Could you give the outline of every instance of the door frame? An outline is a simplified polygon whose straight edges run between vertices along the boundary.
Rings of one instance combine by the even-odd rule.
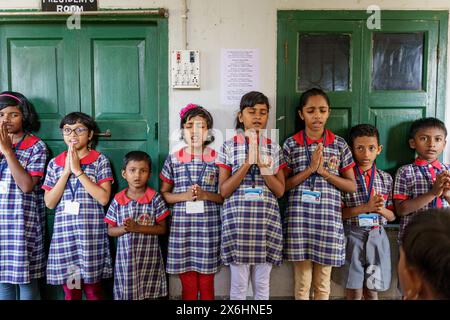
[[[155,126],[155,137],[158,142],[157,148],[158,158],[153,160],[158,164],[157,170],[151,170],[154,172],[159,172],[169,151],[169,127],[168,114],[169,114],[168,93],[168,13],[166,9],[158,8],[160,9],[124,10],[103,10],[81,13],[82,21],[90,23],[110,23],[114,22],[125,23],[141,23],[146,24],[150,23],[156,26],[158,55],[156,63],[157,73],[157,104],[156,108],[158,112],[157,119]],[[15,23],[37,24],[41,23],[64,23],[71,14],[63,13],[43,12],[39,10],[0,10],[0,28],[2,24]]]
[[[292,121],[291,117],[286,117],[286,112],[290,106],[287,105],[289,73],[287,65],[288,59],[295,59],[291,53],[295,51],[293,48],[288,48],[288,33],[289,23],[294,20],[366,20],[372,15],[365,11],[357,10],[344,11],[342,10],[279,10],[277,13],[277,76],[276,97],[277,105],[276,118],[281,120],[277,120],[277,127],[280,131],[280,137],[286,137],[286,121]],[[382,10],[381,15],[382,21],[391,20],[424,20],[437,21],[439,24],[438,47],[437,75],[436,80],[436,112],[435,117],[444,119],[445,115],[447,71],[447,50],[448,20],[449,12],[444,10],[434,11],[414,11],[392,10]]]

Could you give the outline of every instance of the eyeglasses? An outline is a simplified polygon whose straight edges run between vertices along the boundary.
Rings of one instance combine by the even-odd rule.
[[[63,135],[68,136],[72,134],[72,132],[76,132],[74,133],[78,136],[82,135],[87,132],[89,131],[89,129],[81,127],[78,127],[74,129],[68,128],[66,127],[61,130]]]

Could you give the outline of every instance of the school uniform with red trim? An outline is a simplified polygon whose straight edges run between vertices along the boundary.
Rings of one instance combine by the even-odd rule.
[[[136,300],[153,299],[167,295],[167,286],[164,265],[159,242],[157,235],[152,235],[129,232],[118,238],[115,264],[114,279],[114,300]],[[147,187],[145,194],[137,200],[133,200],[126,196],[127,188],[116,194],[110,206],[104,221],[114,227],[123,226],[125,220],[131,218],[139,224],[146,226],[152,226],[166,218],[170,213],[164,200],[156,191],[149,187]]]
[[[88,193],[81,184],[76,192],[74,201],[80,203],[79,214],[64,213],[64,201],[72,201],[72,193],[69,186],[69,182],[74,190],[78,179],[72,174],[68,180],[63,194],[55,209],[55,218],[47,265],[47,283],[55,285],[66,284],[68,278],[79,272],[84,283],[91,284],[99,282],[103,279],[112,277],[112,262],[110,254],[107,226],[104,222],[105,214],[103,206]],[[98,186],[107,181],[113,181],[110,163],[106,156],[92,149],[88,155],[79,160],[83,171]],[[43,189],[50,190],[55,186],[64,169],[67,151],[65,151],[49,162]]]
[[[393,197],[394,200],[400,200],[413,199],[431,190],[431,186],[434,182],[437,175],[443,171],[450,170],[450,164],[443,164],[437,160],[430,163],[417,157],[412,164],[405,165],[399,168],[396,174],[394,186]],[[406,227],[409,223],[414,215],[422,211],[433,208],[442,208],[449,207],[449,203],[441,196],[436,199],[436,203],[434,206],[432,201],[422,208],[420,208],[406,216],[400,217],[400,230],[398,236],[398,240],[400,241]],[[424,169],[425,177],[420,168]]]
[[[251,170],[249,170],[239,186],[224,202],[222,213],[222,233],[221,256],[224,264],[260,264],[269,263],[275,265],[282,265],[282,230],[280,212],[277,198],[267,186],[259,168],[255,164],[255,188],[262,188],[262,200],[251,201],[246,199],[245,190],[253,187]],[[247,157],[248,142],[243,134],[239,134],[224,142],[219,155],[218,166],[229,170],[231,174],[235,174],[244,163]],[[266,157],[271,164],[270,170],[276,174],[286,166],[281,148],[279,145],[266,138],[262,138],[259,144],[259,151],[262,157]]]
[[[0,178],[1,183],[6,182],[7,192],[0,194],[0,283],[21,284],[28,284],[31,280],[42,278],[45,274],[45,253],[44,248],[45,210],[43,195],[41,188],[42,181],[36,185],[32,192],[24,193],[17,185],[8,166],[5,157],[1,154],[1,164],[4,169]],[[28,135],[21,143],[15,152],[17,159],[30,176],[43,177],[48,156],[47,148],[44,142],[34,135]]]
[[[193,271],[204,274],[212,274],[218,271],[220,264],[220,204],[212,201],[204,200],[204,213],[186,213],[186,202],[180,202],[173,204],[171,212],[172,216],[169,239],[166,272],[172,274],[178,274]],[[159,178],[173,186],[173,193],[184,193],[192,186],[188,176],[188,171],[191,176],[192,184],[197,182],[204,191],[218,193],[218,169],[215,164],[217,152],[210,148],[205,148],[202,156],[193,156],[186,151],[187,147],[167,156]],[[205,166],[205,170],[200,181],[198,179]]]
[[[310,184],[312,176],[288,192],[288,202],[284,222],[284,258],[289,261],[301,261],[310,260],[316,263],[329,266],[342,266],[345,260],[345,239],[343,227],[341,207],[341,191],[323,178],[317,174],[314,190],[321,192],[320,204],[315,204],[302,202],[302,191],[311,190]],[[323,142],[324,169],[335,175],[339,175],[355,166],[351,151],[343,138],[326,129],[326,142],[322,139],[316,140],[306,139],[308,149],[311,155],[319,142]],[[303,130],[286,140],[283,147],[288,165],[286,169],[294,175],[305,170],[309,164],[304,144]]]

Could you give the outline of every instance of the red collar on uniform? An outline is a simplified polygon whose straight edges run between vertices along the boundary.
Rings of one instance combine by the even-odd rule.
[[[149,187],[147,187],[147,188],[143,196],[142,196],[136,200],[139,204],[147,204],[151,202],[156,193],[156,191]],[[128,204],[128,203],[133,200],[131,199],[126,195],[126,191],[129,189],[127,188],[116,194],[114,198],[119,204],[120,205],[124,206]]]
[[[95,150],[91,150],[86,156],[79,160],[81,165],[85,165],[90,164],[96,161],[100,155],[100,153],[99,152]],[[55,164],[61,167],[65,166],[66,157],[67,155],[67,151],[64,151],[55,158]]]
[[[336,137],[334,133],[327,129],[325,129],[326,131],[326,140],[323,146],[327,146],[333,143]],[[302,146],[304,145],[303,132],[305,130],[301,130],[301,131],[294,135],[293,137],[296,142],[300,145]],[[311,145],[313,143],[318,143],[323,142],[323,136],[322,138],[317,140],[313,140],[306,136],[307,144],[307,145]]]
[[[182,163],[187,163],[193,160],[194,158],[195,157],[201,159],[206,162],[212,162],[218,157],[217,153],[214,149],[206,147],[203,152],[203,155],[193,155],[189,153],[185,150],[186,148],[187,147],[183,147],[183,148],[176,152],[175,153],[175,157]]]
[[[31,136],[26,137],[22,142],[19,147],[19,150],[23,150],[27,149],[31,147],[39,141],[41,140],[41,139],[33,135],[29,135]],[[12,145],[15,147],[17,144]]]
[[[437,159],[430,163],[425,160],[421,159],[418,157],[417,157],[414,162],[415,165],[422,166],[428,165],[430,164],[435,168],[439,170],[442,170],[442,166],[438,159]]]
[[[361,175],[364,175],[364,173],[370,178],[371,176],[372,168],[371,168],[364,172],[358,165],[358,169],[357,168],[357,166],[354,166],[353,169],[354,169],[355,177],[358,177],[357,173],[357,169]],[[375,163],[372,165],[375,167],[374,174],[376,175],[377,168],[376,167]]]
[[[239,144],[243,144],[247,141],[248,143],[248,137],[246,137],[242,134],[238,134],[233,137],[233,141]],[[267,145],[272,143],[271,139],[267,138],[263,136],[262,138],[263,140],[263,144]],[[257,137],[257,142],[259,145],[259,137]]]

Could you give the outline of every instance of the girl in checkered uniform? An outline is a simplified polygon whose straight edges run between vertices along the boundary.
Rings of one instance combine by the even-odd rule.
[[[114,300],[135,300],[154,299],[167,295],[166,276],[161,252],[159,244],[158,235],[165,234],[167,229],[165,219],[170,213],[162,197],[154,190],[146,185],[151,173],[151,158],[147,153],[140,151],[132,151],[125,156],[122,171],[122,176],[128,183],[128,187],[115,195],[104,220],[108,225],[108,234],[113,237],[118,237],[114,279]]]
[[[43,234],[44,229],[45,209],[43,198],[43,193],[40,188],[41,180],[44,174],[48,154],[46,146],[42,140],[30,133],[38,128],[37,117],[32,105],[23,94],[15,92],[2,92],[0,96],[0,219],[0,300],[31,300],[40,299],[38,284],[38,279],[45,275],[45,258]]]
[[[281,169],[285,166],[281,149],[278,145],[262,135],[268,121],[269,109],[269,102],[267,97],[259,92],[249,92],[242,97],[236,123],[237,135],[223,144],[219,158],[220,173],[219,180],[221,194],[225,198],[222,215],[222,235],[221,256],[224,263],[230,266],[231,279],[230,300],[245,300],[250,277],[255,300],[267,300],[269,296],[270,273],[273,265],[280,265],[282,261],[282,233],[280,213],[277,199],[284,194],[284,176]]]
[[[284,259],[294,262],[295,288],[295,299],[309,299],[311,283],[313,283],[314,299],[328,299],[330,292],[330,281],[332,266],[340,266],[344,264],[345,258],[345,240],[342,220],[341,205],[341,191],[352,193],[356,191],[355,177],[351,169],[355,164],[350,150],[345,140],[324,127],[330,114],[330,104],[327,95],[321,89],[310,89],[302,94],[298,108],[299,118],[305,122],[305,129],[286,140],[283,147],[288,166],[286,170],[286,188],[288,192],[288,204],[284,221]]]
[[[187,146],[168,156],[161,171],[160,176],[162,183],[160,190],[166,202],[172,205],[172,217],[168,247],[167,272],[171,274],[179,274],[182,286],[182,300],[197,300],[200,293],[200,300],[214,300],[214,276],[220,265],[220,204],[224,201],[218,192],[218,169],[215,164],[217,155],[216,151],[206,146],[214,140],[210,132],[213,125],[213,120],[209,112],[202,107],[194,104],[189,104],[180,111],[182,135]]]
[[[49,162],[43,188],[45,192],[45,202],[48,208],[55,209],[55,217],[47,267],[47,283],[55,285],[62,285],[65,293],[65,300],[81,300],[83,287],[88,300],[97,300],[102,299],[101,279],[112,277],[112,267],[107,230],[107,226],[104,222],[105,213],[103,208],[109,201],[113,178],[109,160],[102,154],[90,148],[96,126],[94,120],[84,113],[76,112],[67,115],[61,120],[60,127],[68,150],[63,152]]]

